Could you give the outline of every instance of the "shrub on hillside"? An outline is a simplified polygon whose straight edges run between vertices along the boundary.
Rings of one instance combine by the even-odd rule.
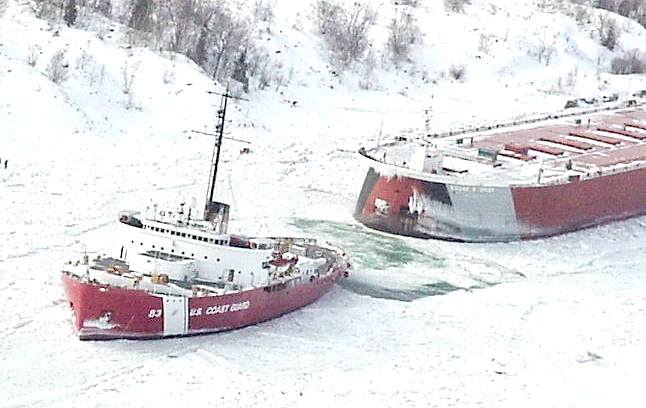
[[[43,0],[34,0],[33,4],[34,10],[35,15],[39,18],[52,21],[60,21],[61,13],[61,5],[59,1]]]
[[[362,58],[369,45],[367,36],[370,28],[375,22],[377,16],[368,3],[355,2],[348,8],[344,8],[338,3],[326,0],[318,0],[314,6],[314,23],[325,40],[334,60],[343,68]]]
[[[465,79],[466,73],[466,68],[464,65],[460,64],[453,64],[449,69],[448,73],[449,73],[450,77],[457,81],[461,81]]]
[[[632,49],[634,50],[627,51],[621,56],[614,58],[611,63],[611,72],[614,74],[637,74],[646,73],[646,55],[642,54],[638,49]]]
[[[273,21],[274,15],[274,7],[277,0],[255,0],[254,4],[253,9],[254,18],[258,20],[269,24]]]
[[[387,43],[387,48],[393,63],[398,64],[409,57],[410,50],[412,45],[418,42],[421,34],[414,17],[409,13],[397,13],[388,26],[389,32]]]
[[[49,79],[53,82],[57,84],[64,82],[67,78],[68,72],[68,64],[66,60],[66,52],[63,48],[54,53],[48,64],[46,68],[46,74]]]
[[[108,17],[112,16],[112,0],[87,0],[87,4],[92,10],[96,11],[105,16]]]
[[[447,10],[455,12],[464,12],[465,6],[471,4],[471,0],[444,0],[444,5]]]
[[[25,61],[29,64],[28,65],[32,67],[36,67],[37,64],[41,53],[41,47],[37,44],[31,44],[28,48],[27,60]]]
[[[616,20],[605,15],[600,15],[597,25],[597,30],[599,34],[599,40],[601,45],[612,51],[617,46],[620,35],[620,31]]]

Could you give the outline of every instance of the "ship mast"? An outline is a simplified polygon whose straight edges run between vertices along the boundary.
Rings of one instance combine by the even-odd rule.
[[[227,232],[229,213],[229,205],[218,201],[214,201],[215,189],[223,139],[228,139],[245,143],[250,143],[246,141],[224,136],[227,103],[229,98],[233,98],[243,100],[245,99],[232,96],[227,88],[224,94],[210,92],[208,93],[220,95],[221,97],[220,107],[217,112],[217,118],[216,133],[212,134],[193,130],[193,132],[216,137],[212,157],[205,205],[204,220],[212,222],[215,230],[222,234]]]
[[[224,132],[227,104],[228,100],[230,96],[228,89],[224,94],[220,94],[222,98],[221,99],[220,107],[217,112],[218,121],[216,127],[216,141],[215,141],[209,178],[210,183],[207,189],[206,206],[207,212],[208,210],[209,204],[213,202],[213,199],[216,181],[219,163]]]

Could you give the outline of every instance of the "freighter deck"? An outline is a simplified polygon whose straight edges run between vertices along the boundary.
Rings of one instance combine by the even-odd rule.
[[[477,129],[477,131],[424,139],[432,148],[426,153],[443,154],[441,171],[417,168],[411,165],[413,150],[419,141],[404,143],[399,142],[386,145],[364,152],[364,156],[381,163],[380,168],[410,174],[417,173],[421,178],[468,183],[521,184],[547,184],[565,181],[573,176],[585,178],[646,166],[646,112],[642,106],[615,110],[564,116],[548,120],[540,126],[532,120],[502,130],[498,128]]]

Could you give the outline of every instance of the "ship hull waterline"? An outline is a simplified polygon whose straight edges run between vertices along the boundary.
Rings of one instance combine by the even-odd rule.
[[[201,296],[183,296],[155,294],[140,290],[98,284],[67,273],[62,274],[63,287],[68,301],[74,315],[74,327],[81,340],[146,339],[200,335],[236,329],[270,320],[301,308],[314,302],[330,290],[336,282],[348,273],[342,268],[338,268],[323,277],[312,277],[310,282],[294,286],[277,284],[271,286],[231,292],[223,295]]]

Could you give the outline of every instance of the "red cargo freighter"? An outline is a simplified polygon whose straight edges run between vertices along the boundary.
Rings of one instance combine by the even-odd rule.
[[[313,302],[328,291],[336,281],[348,274],[349,263],[343,251],[330,243],[321,243],[309,238],[250,238],[227,233],[229,206],[212,200],[224,130],[227,94],[218,113],[218,135],[204,217],[197,221],[183,205],[173,212],[159,210],[156,206],[143,215],[133,212],[121,213],[118,225],[122,239],[119,254],[112,256],[85,257],[79,261],[65,265],[62,276],[64,290],[74,314],[74,325],[81,339],[110,339],[123,338],[138,339],[201,334],[238,328],[267,320],[297,309]]]
[[[551,236],[646,213],[646,110],[633,99],[620,108],[571,113],[506,125],[490,126],[450,135],[428,135],[419,140],[401,140],[370,149],[361,149],[360,153],[368,162],[369,170],[360,193],[354,215],[357,220],[372,228],[401,235],[469,242],[495,242]]]

